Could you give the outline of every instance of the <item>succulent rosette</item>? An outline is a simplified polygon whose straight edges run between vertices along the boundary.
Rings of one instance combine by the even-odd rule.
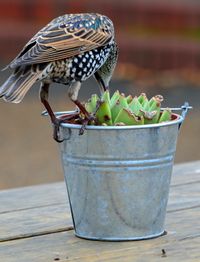
[[[116,91],[111,97],[109,91],[105,91],[100,99],[96,94],[92,95],[90,99],[85,103],[85,107],[87,111],[95,117],[95,121],[88,122],[90,123],[88,124],[105,125],[109,126],[116,125],[114,126],[123,125],[135,125],[154,124],[169,121],[171,120],[171,110],[168,108],[161,110],[161,102],[163,101],[163,97],[160,94],[148,99],[145,93],[143,93],[138,96],[134,96],[134,97],[130,95],[126,96],[118,91]]]

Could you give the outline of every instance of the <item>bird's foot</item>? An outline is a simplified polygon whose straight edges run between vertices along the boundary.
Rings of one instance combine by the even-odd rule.
[[[61,138],[60,127],[60,125],[63,121],[63,119],[56,118],[52,121],[53,127],[53,137],[56,142],[60,143],[64,141],[65,140]]]
[[[61,139],[60,128],[60,124],[63,123],[69,122],[70,124],[70,120],[72,122],[74,120],[79,116],[79,112],[74,112],[74,113],[62,116],[59,118],[53,118],[52,123],[54,126],[53,136],[54,140],[58,142],[59,143],[63,142],[64,140],[65,139]]]
[[[60,124],[62,123],[66,123],[64,122],[69,121],[69,124],[71,119],[72,120],[75,116],[76,115],[70,117],[72,118],[68,119],[70,118],[64,118],[60,119],[56,118],[53,123],[54,127],[53,137],[55,141],[57,141],[59,143],[63,142],[65,140],[61,138],[60,129]],[[95,121],[95,117],[91,115],[91,116],[88,117],[80,120],[79,118],[80,123],[79,121],[79,123],[82,125],[79,131],[79,135],[83,135],[85,131],[86,127],[90,122],[94,122]]]
[[[79,131],[79,135],[83,135],[86,128],[86,125],[88,125],[88,123],[93,122],[97,121],[96,120],[96,119],[93,115],[89,114],[86,116],[85,117],[81,122],[82,126],[80,130]]]

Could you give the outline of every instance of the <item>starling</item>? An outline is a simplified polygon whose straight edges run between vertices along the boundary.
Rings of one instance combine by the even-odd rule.
[[[71,99],[89,120],[90,116],[78,99],[78,93],[81,86],[81,83],[93,75],[99,84],[101,92],[107,90],[117,61],[118,51],[114,36],[114,29],[112,21],[107,17],[103,15],[92,13],[84,13],[82,14],[67,14],[54,19],[37,33],[24,47],[18,55],[6,68],[11,68],[15,71],[0,88],[0,97],[9,102],[18,103],[23,99],[25,95],[35,82],[41,81],[40,94],[40,99],[48,113],[54,126],[54,139],[59,142],[59,125],[61,120],[56,117],[51,108],[48,101],[49,86],[51,82],[55,82],[68,85],[68,94]]]

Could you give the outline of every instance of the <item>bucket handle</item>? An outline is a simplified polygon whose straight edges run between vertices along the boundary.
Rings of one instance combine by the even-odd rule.
[[[191,107],[188,102],[186,102],[179,108],[169,108],[173,111],[179,111],[183,110],[182,111],[181,115],[183,119],[179,125],[179,130],[183,122],[184,121],[189,109],[192,109],[192,105]],[[161,109],[164,110],[164,108]]]
[[[183,120],[179,125],[179,130],[183,122],[184,121],[189,109],[192,109],[192,105],[191,107],[188,102],[185,102],[181,107],[182,112],[181,115],[183,119]]]

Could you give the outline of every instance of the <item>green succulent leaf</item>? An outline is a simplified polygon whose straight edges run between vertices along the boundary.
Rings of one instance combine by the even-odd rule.
[[[113,124],[112,121],[112,117],[110,107],[108,102],[104,101],[102,102],[101,102],[98,109],[96,113],[96,118],[98,123],[101,124],[111,125]]]
[[[163,112],[162,112],[160,117],[158,121],[158,123],[170,121],[171,119],[171,110],[167,108],[168,109],[163,110]]]
[[[144,120],[143,117],[135,116],[137,115],[133,114],[130,110],[123,108],[122,108],[116,118],[114,122],[114,124],[123,123],[126,125],[139,125],[144,124]]]
[[[85,103],[85,107],[88,112],[91,113],[95,113],[95,112],[97,108],[98,100],[99,102],[99,97],[95,94],[93,94],[90,99],[89,99],[87,103]]]
[[[117,116],[121,109],[126,108],[128,108],[129,107],[125,96],[120,94],[119,98],[116,102],[111,109],[112,119],[113,123],[114,122]]]
[[[112,96],[110,100],[110,104],[111,108],[114,106],[119,99],[120,95],[120,93],[118,90],[116,91],[115,92]]]
[[[163,101],[163,97],[159,95],[152,97],[149,101],[149,111],[157,110],[159,107],[160,109],[161,103]]]
[[[133,99],[132,95],[130,95],[126,97],[127,103],[130,104],[131,103]]]
[[[139,97],[138,96],[138,100],[141,104],[141,106],[146,98],[147,98],[145,93],[141,93]]]
[[[124,94],[121,94],[119,97],[119,103],[120,103],[122,107],[127,108],[129,107],[128,104],[127,100]]]
[[[87,111],[87,112],[91,113],[95,112],[93,111],[93,107],[91,103],[91,100],[89,101],[86,103],[85,102],[85,107]]]
[[[160,109],[152,111],[142,111],[142,112],[144,119],[144,124],[153,124],[157,123],[158,120],[160,115]]]
[[[143,108],[137,97],[135,96],[132,100],[130,104],[129,103],[129,108],[135,115],[140,116],[142,115],[141,111]]]
[[[120,103],[118,99],[111,109],[112,120],[114,123],[115,119],[119,113],[120,111],[123,107]]]
[[[110,105],[111,103],[110,94],[109,90],[107,90],[103,93],[102,98],[102,100],[106,102]]]
[[[149,111],[149,101],[147,97],[145,98],[144,99],[142,103],[142,106],[143,110],[148,111]]]

